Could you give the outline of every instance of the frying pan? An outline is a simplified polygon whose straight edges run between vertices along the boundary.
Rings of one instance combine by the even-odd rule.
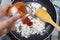
[[[18,40],[16,39],[25,40],[42,40],[48,37],[52,32],[54,28],[51,24],[47,23],[45,24],[46,30],[48,32],[44,32],[44,35],[39,35],[41,34],[36,35],[38,34],[32,35],[31,34],[29,38],[27,38],[21,37],[21,35],[14,31],[15,32],[9,32],[7,35],[13,40]],[[52,3],[48,0],[16,0],[12,3],[20,2],[18,1],[22,2],[21,1],[25,3],[28,2],[36,2],[40,4],[45,7],[51,16],[54,22],[56,22],[57,17],[56,14],[55,9]]]

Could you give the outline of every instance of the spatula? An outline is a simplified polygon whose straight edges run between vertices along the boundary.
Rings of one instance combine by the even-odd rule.
[[[38,8],[35,12],[35,16],[36,16],[41,20],[45,22],[49,23],[55,27],[59,32],[60,30],[60,26],[59,26],[53,21],[51,17],[47,11],[41,8]]]

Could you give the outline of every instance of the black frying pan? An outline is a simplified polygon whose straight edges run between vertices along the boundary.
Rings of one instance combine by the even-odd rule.
[[[34,35],[30,35],[32,36],[28,38],[20,37],[22,36],[17,33],[15,32],[12,32],[16,37],[15,37],[10,33],[8,33],[8,37],[9,35],[12,40],[18,40],[16,38],[17,37],[18,38],[22,40],[42,40],[46,38],[50,35],[54,28],[51,24],[46,23],[45,28],[46,26],[46,31],[48,32],[44,32],[44,35],[39,35],[41,34],[37,35],[36,34]],[[54,22],[56,22],[57,17],[56,14],[54,7],[50,1],[48,0],[36,0],[38,1],[34,0],[35,1],[31,0],[15,0],[13,3],[20,1],[25,2],[25,3],[28,2],[35,2],[39,3],[43,6],[46,7],[47,10],[51,16]],[[47,30],[47,28],[48,28],[48,29]]]

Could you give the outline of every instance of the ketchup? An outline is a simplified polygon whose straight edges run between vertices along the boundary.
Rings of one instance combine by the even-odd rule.
[[[24,17],[26,18],[23,18],[22,22],[24,23],[22,24],[26,24],[31,27],[32,24],[33,26],[33,24],[29,18],[28,17]]]

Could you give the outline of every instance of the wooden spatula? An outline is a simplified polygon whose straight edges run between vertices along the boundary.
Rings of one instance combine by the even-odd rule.
[[[60,30],[60,26],[57,25],[52,19],[48,12],[41,8],[38,8],[35,12],[35,16],[36,16],[41,20],[45,22],[49,23],[55,27],[59,32]]]

